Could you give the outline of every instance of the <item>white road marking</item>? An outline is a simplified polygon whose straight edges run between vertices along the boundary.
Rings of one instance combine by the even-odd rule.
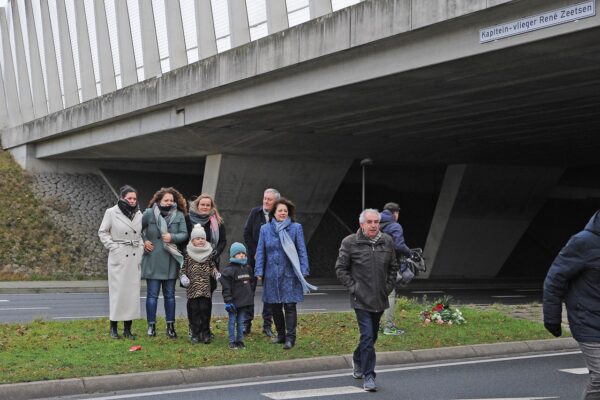
[[[580,375],[589,374],[589,370],[586,368],[575,368],[571,369],[562,369],[558,371],[574,374],[578,374]]]
[[[11,300],[1,299],[0,298],[0,302],[8,302]]]
[[[489,297],[496,298],[523,298],[527,296],[523,295],[497,295],[495,296],[491,296]]]
[[[519,292],[542,292],[542,291],[541,287],[540,289],[517,289],[514,291]]]
[[[260,393],[264,396],[276,400],[298,399],[303,398],[317,397],[338,395],[360,393],[364,393],[364,390],[357,387],[349,386],[344,386],[342,387],[338,387],[322,388],[302,390],[297,390],[277,392],[265,393]]]
[[[13,308],[0,308],[0,311],[4,311],[23,310],[46,310],[51,308],[49,307],[17,307]]]
[[[315,292],[311,293],[305,294],[305,296],[314,296],[323,295],[327,295],[327,293],[319,292]]]
[[[140,397],[138,398],[180,393],[199,392],[214,390],[277,384],[282,383],[299,382],[350,376],[350,371],[341,373],[282,379],[267,380],[229,384],[223,384],[208,386],[156,391],[141,393],[117,395],[102,397],[94,397],[93,400],[114,400]],[[467,365],[527,359],[561,356],[577,354],[581,354],[581,351],[573,351],[571,352],[565,352],[536,355],[508,357],[493,359],[476,360],[414,366],[410,366],[376,370],[377,374],[392,372],[451,367],[459,365]]]
[[[413,291],[410,293],[417,294],[437,294],[446,293],[443,291]]]
[[[87,319],[104,318],[108,318],[108,316],[106,315],[101,315],[97,316],[77,316],[59,317],[55,317],[51,318],[54,320],[69,319]]]
[[[459,400],[537,400],[552,399],[556,399],[559,397],[520,397],[518,398],[490,398],[470,399],[456,399]]]

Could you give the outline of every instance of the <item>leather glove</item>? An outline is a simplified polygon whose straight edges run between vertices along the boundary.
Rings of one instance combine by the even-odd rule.
[[[180,278],[180,282],[183,287],[187,288],[189,286],[190,282],[189,278],[184,274],[182,274]]]
[[[226,303],[225,306],[225,310],[229,313],[234,313],[236,312],[236,308],[234,304],[232,303]]]
[[[561,325],[559,324],[548,323],[544,323],[545,328],[554,336],[556,337],[560,337],[562,333]]]

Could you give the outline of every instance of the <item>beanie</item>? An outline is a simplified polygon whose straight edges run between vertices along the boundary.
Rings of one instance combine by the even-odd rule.
[[[235,242],[231,245],[230,250],[230,257],[233,258],[236,254],[241,253],[247,254],[246,248],[243,244],[238,242]]]
[[[200,237],[206,239],[206,233],[202,225],[200,224],[195,224],[190,235],[190,240]]]

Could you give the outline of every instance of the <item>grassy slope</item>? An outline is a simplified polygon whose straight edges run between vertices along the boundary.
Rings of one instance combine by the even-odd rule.
[[[78,267],[81,263],[77,246],[67,239],[54,226],[41,205],[35,198],[29,186],[29,179],[7,151],[0,150],[0,280],[8,280],[76,277]]]

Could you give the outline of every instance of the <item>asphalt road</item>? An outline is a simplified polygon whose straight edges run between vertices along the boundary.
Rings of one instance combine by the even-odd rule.
[[[574,400],[580,397],[588,375],[580,352],[570,352],[478,359],[399,366],[387,366],[377,369],[379,392],[367,393],[362,390],[361,381],[352,378],[349,371],[330,371],[326,373],[292,375],[213,383],[202,385],[192,385],[106,394],[93,396],[77,396],[70,399],[118,400],[123,399],[168,400],[221,400],[310,399],[314,398],[335,400],[344,399],[356,400],[365,399],[455,400],[528,400],[557,399]]]
[[[0,322],[28,322],[37,318],[49,320],[60,320],[102,318],[108,318],[108,293],[44,293],[0,294]],[[420,298],[425,294],[430,301],[445,294],[451,294],[455,299],[455,304],[489,304],[494,303],[517,304],[541,301],[542,291],[537,289],[470,289],[420,290],[407,290],[401,295]],[[304,302],[298,305],[299,313],[305,313],[343,311],[351,311],[347,292],[342,286],[323,290],[307,295]],[[177,290],[177,303],[176,310],[178,316],[186,316],[186,303],[185,292]],[[213,315],[220,316],[225,315],[221,293],[217,291],[214,296],[213,309]],[[256,297],[256,312],[260,313],[262,305],[261,298],[262,293],[258,289]],[[145,293],[141,293],[140,300],[142,307],[142,316],[145,316]],[[164,316],[164,311],[161,300],[159,300],[158,314]]]

